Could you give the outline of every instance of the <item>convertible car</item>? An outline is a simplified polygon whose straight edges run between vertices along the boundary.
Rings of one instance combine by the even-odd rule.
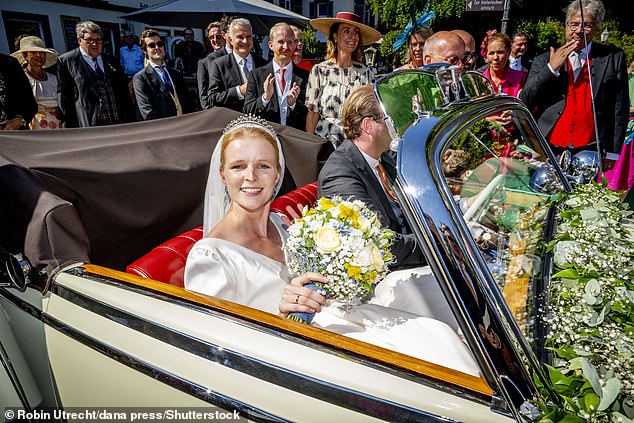
[[[557,192],[570,189],[568,178],[552,155],[529,112],[517,99],[492,93],[490,85],[480,74],[468,72],[458,78],[454,72],[440,69],[436,71],[403,71],[385,76],[375,84],[393,140],[398,166],[395,190],[405,216],[429,264],[412,271],[412,276],[377,288],[377,298],[397,316],[400,310],[443,322],[465,343],[478,369],[473,375],[399,351],[183,289],[184,258],[201,233],[202,199],[211,152],[223,126],[237,116],[224,108],[158,121],[100,128],[0,135],[1,238],[0,265],[0,406],[30,411],[82,407],[212,407],[256,421],[457,421],[486,422],[528,420],[537,415],[539,402],[558,403],[543,367],[551,359],[542,346],[544,327],[538,317],[547,301],[542,294],[549,281],[551,261],[545,246],[555,229],[555,210],[549,201]],[[279,128],[288,169],[283,194],[273,205],[277,211],[314,202],[317,172],[331,150],[330,144],[290,128]],[[435,288],[446,313],[439,313],[425,293]],[[438,347],[425,338],[413,340],[422,353]],[[502,116],[511,116],[511,123],[500,123]],[[385,323],[397,327],[399,318]]]

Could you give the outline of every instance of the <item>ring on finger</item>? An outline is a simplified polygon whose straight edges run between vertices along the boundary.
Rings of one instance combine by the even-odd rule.
[[[299,302],[300,297],[299,293],[296,297],[295,302],[297,305]]]

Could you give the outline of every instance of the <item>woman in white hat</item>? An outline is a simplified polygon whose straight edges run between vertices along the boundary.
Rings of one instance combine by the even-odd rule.
[[[44,43],[39,37],[33,36],[28,36],[20,39],[20,49],[12,54],[22,65],[29,81],[32,89],[33,94],[38,104],[38,111],[29,125],[31,130],[54,129],[61,128],[61,124],[57,96],[57,77],[52,73],[48,72],[43,68],[47,68],[55,64],[57,59],[57,52],[53,49],[45,48]]]
[[[381,37],[380,32],[362,23],[358,15],[348,12],[338,12],[335,18],[319,18],[310,20],[312,27],[328,36],[326,60],[314,66],[310,73],[307,88],[306,104],[308,108],[306,123],[307,132],[329,139],[336,148],[344,139],[341,123],[341,110],[346,97],[356,88],[362,85],[373,82],[374,75],[371,69],[362,63],[362,46],[377,42]]]

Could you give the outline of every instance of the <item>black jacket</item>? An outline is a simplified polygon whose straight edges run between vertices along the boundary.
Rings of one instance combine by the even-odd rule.
[[[273,95],[268,103],[265,106],[262,101],[262,96],[264,92],[264,82],[269,74],[274,74],[273,67],[273,61],[264,66],[254,70],[249,77],[248,82],[247,91],[245,97],[244,112],[254,114],[272,122],[281,123],[279,100],[277,89],[274,89]],[[307,108],[305,104],[306,87],[309,75],[308,72],[293,65],[291,84],[296,83],[300,88],[300,93],[293,109],[288,109],[286,119],[286,125],[305,131]]]
[[[85,127],[96,126],[101,106],[101,96],[97,87],[95,73],[84,59],[79,47],[58,57],[58,100],[63,122],[64,128],[77,127]],[[134,114],[128,85],[129,81],[121,68],[118,60],[102,52],[101,56],[104,64],[104,70],[111,83],[115,101],[120,113],[120,122],[116,123],[130,122],[134,120]]]
[[[217,106],[229,108],[237,111],[242,112],[244,105],[244,99],[239,98],[236,88],[243,84],[242,74],[234,57],[234,54],[228,54],[214,60],[210,64],[210,75],[208,93],[209,107]],[[254,62],[254,70],[266,64],[264,59],[252,55]]]
[[[145,68],[136,74],[133,79],[134,90],[139,111],[144,120],[156,119],[165,117],[176,116],[177,112],[175,104],[169,91],[165,86],[158,72],[149,64]],[[174,85],[174,89],[180,103],[183,114],[194,112],[194,105],[187,89],[183,78],[179,71],[168,67],[167,69]]]
[[[377,214],[383,227],[393,230],[396,234],[392,247],[392,252],[396,259],[396,264],[392,268],[405,266],[422,265],[424,261],[421,249],[417,245],[414,234],[402,234],[402,228],[380,183],[359,149],[351,140],[345,140],[328,158],[319,174],[318,181],[318,197],[331,197],[337,195],[343,198],[349,198],[363,201],[368,207]],[[396,170],[394,159],[386,153],[381,156],[381,161],[388,175],[395,178]]]
[[[27,123],[32,120],[38,108],[37,104],[33,96],[30,84],[26,75],[19,63],[15,58],[4,54],[0,54],[0,77],[4,84],[5,94],[4,101],[0,102],[0,115],[7,119],[12,119],[20,115]]]

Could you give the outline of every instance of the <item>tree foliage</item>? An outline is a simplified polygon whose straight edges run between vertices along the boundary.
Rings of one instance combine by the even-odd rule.
[[[398,52],[392,51],[392,44],[408,23],[420,15],[425,10],[432,11],[437,15],[431,25],[434,31],[460,28],[472,33],[478,45],[488,29],[500,29],[502,16],[502,12],[465,12],[467,0],[367,0],[372,12],[379,16],[379,29],[384,35],[380,50],[385,62],[394,66],[401,64],[404,59],[404,47]],[[508,32],[523,31],[529,36],[530,55],[546,52],[550,46],[556,47],[563,44],[565,11],[570,0],[543,0],[537,1],[523,0],[523,8],[512,2]],[[625,50],[628,63],[634,59],[634,22],[631,18],[634,13],[634,1],[612,0],[603,0],[606,10],[606,20],[599,30],[598,35],[607,27],[610,34],[608,41]]]

